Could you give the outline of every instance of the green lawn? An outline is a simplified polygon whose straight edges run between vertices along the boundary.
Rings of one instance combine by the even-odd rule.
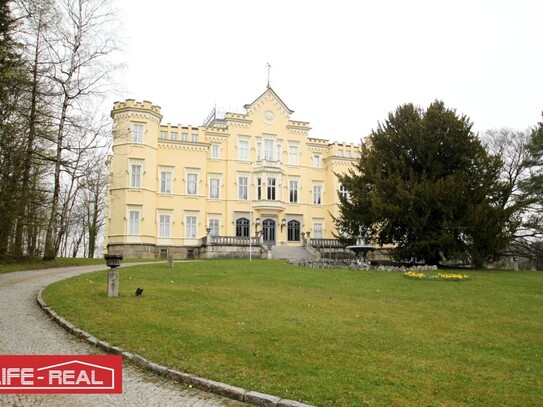
[[[62,316],[98,337],[163,365],[229,384],[321,406],[530,406],[543,405],[543,272],[468,271],[471,280],[459,282],[412,280],[393,272],[305,269],[277,261],[209,260],[205,261],[177,263],[173,270],[162,264],[120,269],[120,298],[107,298],[107,272],[88,274],[52,285],[44,293],[44,300]],[[142,297],[133,296],[137,287],[145,288]]]

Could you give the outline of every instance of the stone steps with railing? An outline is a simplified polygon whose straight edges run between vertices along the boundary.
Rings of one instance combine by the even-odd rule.
[[[289,260],[304,259],[313,259],[316,257],[308,251],[302,246],[272,246],[271,250],[273,259],[285,259]]]

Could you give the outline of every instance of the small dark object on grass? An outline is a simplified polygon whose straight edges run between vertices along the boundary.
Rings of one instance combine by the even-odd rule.
[[[143,290],[143,288],[137,288],[136,292],[135,293],[136,296],[140,296],[142,294]]]

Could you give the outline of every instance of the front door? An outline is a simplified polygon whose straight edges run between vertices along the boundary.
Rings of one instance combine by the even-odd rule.
[[[274,220],[270,219],[265,219],[262,224],[263,242],[265,244],[270,245],[274,245],[275,243],[275,236],[276,224]]]

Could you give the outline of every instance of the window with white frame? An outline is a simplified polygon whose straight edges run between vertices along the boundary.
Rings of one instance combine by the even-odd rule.
[[[130,176],[130,188],[138,189],[142,187],[143,164],[143,160],[130,160],[129,174]]]
[[[188,238],[196,238],[197,234],[197,216],[193,215],[187,215],[185,221],[185,236]]]
[[[211,177],[209,180],[209,198],[212,199],[219,199],[220,183],[220,178],[218,177]]]
[[[345,152],[345,156],[346,158],[350,158],[351,156],[351,152],[350,150],[346,150]]]
[[[262,180],[259,176],[256,180],[257,182],[257,200],[261,200],[262,198]]]
[[[289,145],[288,150],[288,164],[293,165],[298,165],[298,154],[299,148],[298,150],[298,145]]]
[[[198,142],[198,134],[192,134],[191,137],[191,141],[194,142]]]
[[[210,235],[213,236],[219,236],[219,219],[215,218],[211,218],[210,220],[209,218],[209,226],[207,226],[211,229],[210,231]]]
[[[313,204],[317,205],[321,205],[322,203],[322,185],[320,184],[314,184],[313,187]]]
[[[249,160],[249,141],[247,140],[242,139],[238,140],[238,159],[241,160],[245,161]]]
[[[343,150],[339,149],[341,150],[338,150],[338,155],[339,157],[343,157]]]
[[[289,202],[292,203],[298,203],[298,180],[294,179],[290,179],[292,180],[289,180]]]
[[[276,146],[277,154],[277,161],[280,162],[281,162],[282,158],[282,145],[279,143],[278,142]]]
[[[274,159],[274,154],[275,140],[271,139],[264,139],[264,160],[271,161],[275,160]]]
[[[246,176],[239,176],[238,179],[238,199],[241,200],[247,200],[248,198],[248,177]]]
[[[212,144],[211,147],[211,158],[216,159],[220,158],[220,145],[218,144]]]
[[[323,223],[321,222],[314,222],[313,225],[313,237],[317,239],[322,239],[323,237]]]
[[[181,141],[188,141],[188,133],[182,133],[181,136]]]
[[[349,193],[347,189],[344,185],[340,184],[339,187],[339,194],[342,198],[347,199],[348,199],[349,195]]]
[[[171,235],[171,214],[159,214],[159,237],[162,238],[169,238]]]
[[[132,126],[132,142],[135,143],[143,143],[144,125],[140,123],[133,123]]]
[[[160,139],[167,139],[167,131],[160,131]]]
[[[177,140],[178,133],[176,132],[171,132],[170,135],[171,140]]]
[[[267,180],[267,200],[275,200],[276,198],[276,178],[272,177],[268,177]]]
[[[172,192],[172,184],[173,174],[171,169],[161,169],[160,172],[160,193],[165,194],[171,194]]]
[[[129,207],[128,210],[128,235],[139,235],[140,233],[141,212],[141,208]]]
[[[262,149],[262,145],[261,141],[257,141],[256,144],[256,160],[259,161],[261,160]]]
[[[321,166],[321,155],[319,154],[314,154],[313,157],[313,167],[318,168],[322,167]]]
[[[187,184],[186,182],[187,188],[187,195],[197,195],[198,175],[197,173],[189,173],[191,172],[187,173]]]

